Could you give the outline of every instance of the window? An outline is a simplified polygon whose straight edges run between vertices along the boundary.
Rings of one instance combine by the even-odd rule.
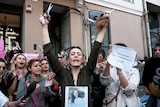
[[[107,30],[105,36],[105,37],[102,43],[102,47],[105,51],[106,52],[108,50],[110,41],[109,34],[109,24],[105,27],[107,27],[106,30]],[[96,29],[95,28],[95,23],[91,23],[90,26],[90,35],[91,41],[91,45],[92,47],[95,40],[98,33]],[[95,11],[90,10],[89,13],[89,18],[93,20],[95,20],[95,18],[101,14],[101,12]]]

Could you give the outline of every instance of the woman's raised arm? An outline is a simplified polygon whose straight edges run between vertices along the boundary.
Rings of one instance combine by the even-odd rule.
[[[50,15],[46,14],[42,14],[44,15],[41,15],[39,19],[42,26],[42,30],[43,42],[44,45],[50,43],[50,41],[48,29],[48,24],[50,20]]]

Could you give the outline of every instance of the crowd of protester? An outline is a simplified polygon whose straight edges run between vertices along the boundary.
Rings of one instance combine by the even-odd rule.
[[[5,58],[0,58],[0,107],[16,107],[20,106],[31,107],[59,107],[60,105],[63,107],[65,106],[65,86],[85,86],[89,87],[88,94],[88,107],[141,107],[143,103],[138,95],[138,85],[144,85],[141,79],[140,73],[134,65],[129,72],[124,72],[123,70],[113,66],[108,62],[106,58],[112,51],[112,48],[106,52],[101,48],[101,46],[105,33],[106,24],[110,21],[108,14],[103,13],[101,17],[97,18],[96,26],[98,33],[97,37],[95,41],[88,60],[87,60],[80,47],[74,46],[70,47],[67,52],[63,50],[55,54],[52,48],[53,47],[49,38],[48,28],[48,24],[50,19],[49,15],[45,14],[40,17],[44,17],[44,22],[42,23],[43,41],[44,46],[42,50],[41,48],[42,53],[37,58],[31,59],[27,62],[27,57],[24,55],[22,50],[17,42],[12,43],[12,50],[5,53]],[[68,107],[79,107],[74,102],[83,104],[82,100],[82,96],[78,98],[79,91],[75,90],[73,93]],[[152,93],[147,94],[148,97],[156,98]],[[147,105],[148,98],[143,106],[144,107],[152,107]],[[127,46],[122,43],[115,44],[125,47]],[[148,85],[147,87],[145,83],[146,89],[149,93]],[[159,55],[156,49],[155,56]],[[158,100],[156,105],[153,107],[158,107]],[[34,88],[31,93],[31,88]],[[34,82],[35,88],[33,85]],[[142,63],[145,64],[145,62]]]

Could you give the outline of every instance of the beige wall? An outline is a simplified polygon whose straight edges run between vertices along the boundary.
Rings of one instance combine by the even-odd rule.
[[[40,18],[38,17],[42,14],[43,10],[43,0],[39,0],[37,1],[39,2],[34,2],[31,0],[25,0],[23,15],[23,26],[22,24],[23,29],[22,44],[22,48],[23,48],[25,52],[29,52],[30,53],[34,52],[33,48],[33,44],[42,45],[43,41],[42,42],[42,37],[41,26],[38,19]],[[75,8],[75,0],[68,0],[70,1],[66,0],[44,0],[46,2],[51,2],[57,4],[63,5]],[[26,12],[25,7],[26,4],[28,4],[32,5],[32,12]],[[77,19],[71,19],[71,23],[72,23],[76,22],[74,21],[79,19]],[[73,33],[71,33],[71,35],[76,35]],[[80,34],[81,36],[81,34],[77,32],[79,36]],[[77,16],[72,14],[74,18],[74,16]],[[74,23],[73,26],[75,26]],[[79,21],[78,23],[80,23]],[[74,30],[76,30],[75,28]]]
[[[43,8],[43,2],[40,0],[37,2],[33,2],[30,0],[25,0],[25,3],[24,7],[25,7],[26,4],[28,4],[32,5],[32,12],[26,12],[24,8],[24,11],[23,24],[23,34],[24,32],[22,39],[23,37],[23,48],[25,52],[34,52],[33,48],[33,44],[42,45],[42,37],[41,26],[38,19],[39,19],[40,14],[42,14]]]
[[[144,44],[144,27],[142,23],[143,21],[141,16],[139,16],[131,14],[116,10],[114,10],[111,15],[110,18],[110,34],[111,44],[117,43],[118,42],[122,42],[129,46],[127,47],[134,48],[137,52],[138,59],[143,59],[144,55],[145,55]],[[86,3],[86,11],[85,13],[87,18],[87,13],[89,9],[97,11],[110,11],[111,9],[104,7],[88,3]]]
[[[137,16],[132,14],[126,13],[119,11],[114,11],[112,15],[111,16],[111,26],[110,24],[111,30],[111,43],[113,44],[118,42],[122,42],[126,44],[129,47],[133,48],[137,51],[138,57],[142,57],[142,59],[144,55],[143,42],[142,27],[141,22],[142,20],[140,16]]]
[[[43,0],[45,2],[52,2],[52,3],[61,5],[68,6],[74,8],[76,3],[76,0]],[[41,1],[42,1],[42,0],[38,0]]]
[[[71,46],[81,46],[82,49],[83,47],[82,48],[83,44],[83,32],[82,27],[83,21],[82,20],[82,16],[74,10],[71,10],[70,12],[70,16],[71,20],[70,18],[71,24],[70,28],[71,26]]]

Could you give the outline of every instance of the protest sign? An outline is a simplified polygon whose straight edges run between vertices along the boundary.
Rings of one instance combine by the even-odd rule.
[[[4,40],[0,40],[0,51],[4,51]]]
[[[26,56],[27,62],[31,59],[37,59],[39,55],[39,54],[27,53],[22,53]]]
[[[121,69],[124,71],[130,71],[130,70],[132,67],[134,63],[136,56],[137,52],[133,49],[127,47],[116,45],[111,45],[112,47],[112,51],[107,58],[108,61],[111,65]]]
[[[0,40],[0,58],[3,58],[4,60],[4,40]]]

